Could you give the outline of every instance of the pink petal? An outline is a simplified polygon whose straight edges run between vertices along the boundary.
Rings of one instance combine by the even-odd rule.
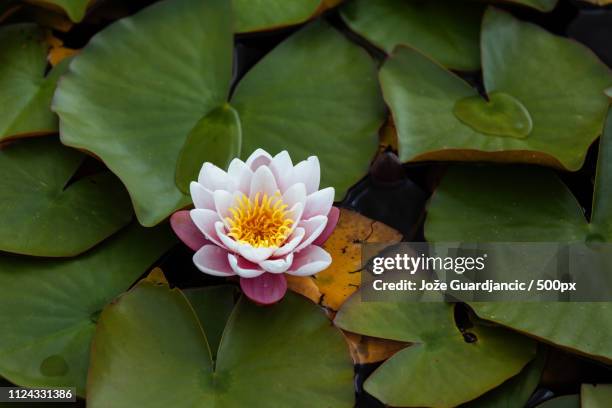
[[[236,187],[234,180],[223,170],[209,162],[205,162],[199,174],[198,181],[201,184],[206,188],[212,191],[219,190],[235,191]]]
[[[221,222],[218,215],[215,211],[206,209],[194,209],[190,211],[190,216],[192,220],[199,230],[204,234],[207,239],[220,246],[222,245],[217,234],[215,230],[215,222]]]
[[[212,191],[206,188],[200,184],[196,182],[190,182],[190,191],[191,195],[195,208],[211,209],[215,209],[213,195]]]
[[[278,190],[275,178],[271,170],[266,166],[260,166],[255,172],[251,180],[250,193],[249,197],[252,199],[259,193],[263,196],[263,194],[267,194],[269,196],[273,196]]]
[[[184,243],[192,250],[196,251],[205,245],[211,243],[197,227],[193,222],[188,210],[175,212],[170,218],[170,223],[172,228],[175,233],[181,240]]]
[[[286,204],[288,208],[292,208],[295,204],[299,203],[305,206],[307,201],[306,186],[302,183],[297,183],[289,187],[282,196],[282,200],[284,204]]]
[[[245,278],[240,278],[240,285],[244,294],[255,303],[262,305],[270,305],[279,301],[284,297],[287,289],[287,283],[284,274],[278,274],[264,273],[258,277],[249,279]]]
[[[293,170],[293,183],[304,183],[308,194],[311,194],[319,189],[320,179],[320,165],[317,156],[311,156],[306,160],[301,162],[296,165]]]
[[[334,197],[335,191],[333,187],[329,187],[318,191],[307,196],[306,201],[303,217],[304,219],[308,219],[314,216],[321,215],[327,216],[333,204]]]
[[[248,195],[250,191],[251,177],[252,179],[253,172],[247,164],[238,159],[233,159],[230,163],[228,170],[228,174],[235,182],[239,190],[246,195]]]
[[[305,229],[305,235],[303,240],[297,247],[294,251],[299,251],[311,244],[319,237],[326,227],[328,221],[327,216],[319,215],[306,220],[302,220],[299,225],[301,227]]]
[[[259,263],[269,258],[272,254],[277,248],[273,247],[253,247],[252,245],[243,243],[238,243],[238,252],[241,256],[250,261],[255,263]]]
[[[287,273],[297,276],[307,276],[315,274],[327,268],[331,264],[332,258],[327,252],[320,247],[314,245],[310,245],[301,251],[295,254],[293,264]]]
[[[322,233],[319,236],[313,243],[313,245],[320,246],[324,244],[333,232],[337,224],[340,214],[340,210],[336,207],[332,207],[328,215],[328,221],[326,226]]]
[[[272,158],[269,153],[259,148],[252,153],[246,161],[247,166],[249,166],[254,172],[261,166],[267,165],[271,162]]]
[[[239,256],[229,253],[228,258],[229,263],[233,271],[238,275],[244,278],[254,278],[264,273],[265,271],[261,269],[258,265],[243,258]]]
[[[215,245],[206,245],[197,251],[193,258],[193,262],[200,271],[215,276],[233,276],[235,274],[230,265],[228,259],[228,252],[224,249]]]

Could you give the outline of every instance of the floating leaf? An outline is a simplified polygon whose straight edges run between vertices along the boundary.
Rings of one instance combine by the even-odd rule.
[[[197,180],[203,163],[205,159],[221,168],[226,169],[233,158],[240,156],[242,137],[240,122],[237,112],[227,104],[219,108],[214,109],[198,122],[190,132],[178,158],[176,174],[176,181],[178,186],[184,193],[189,194],[189,183]]]
[[[479,32],[484,6],[477,3],[461,2],[454,0],[405,1],[387,0],[356,0],[347,3],[341,10],[343,18],[350,28],[389,54],[399,45],[408,45],[428,55],[448,68],[462,70],[478,70],[480,65]]]
[[[0,257],[0,325],[11,329],[0,331],[0,375],[21,386],[40,387],[76,387],[79,395],[84,396],[86,378],[89,361],[89,348],[99,314],[104,306],[130,286],[175,241],[168,227],[152,229],[131,226],[106,242],[79,257],[62,260],[39,259],[4,255]]]
[[[265,0],[261,1],[243,0],[232,0],[235,18],[234,26],[236,31],[241,33],[246,32],[269,30],[302,23],[329,9],[334,7],[343,0],[294,0],[290,1],[280,0]]]
[[[462,406],[462,408],[524,408],[538,386],[547,358],[547,353],[543,346],[538,352],[537,357],[533,360],[517,375],[508,380],[500,386],[490,391],[479,398]]]
[[[568,189],[552,171],[536,168],[472,167],[452,168],[444,178],[431,201],[425,226],[426,239],[433,242],[539,242],[612,241],[611,217],[612,213],[612,115],[608,116],[605,132],[601,139],[591,223],[587,223],[581,208]],[[571,349],[607,362],[612,361],[612,344],[608,341],[612,334],[612,303],[471,303],[479,317],[504,325],[562,347]]]
[[[466,125],[465,115],[457,115],[455,109],[458,102],[467,98],[475,98],[480,94],[470,85],[416,51],[402,47],[383,66],[380,76],[384,95],[391,108],[398,134],[400,158],[405,161],[440,160],[476,160],[526,162],[550,165],[575,170],[581,167],[588,148],[601,132],[609,102],[602,91],[612,83],[612,72],[585,47],[565,38],[557,37],[532,24],[518,21],[505,12],[490,7],[485,14],[481,40],[485,89],[489,95],[504,93],[519,102],[503,109],[504,114],[525,110],[531,118],[533,130],[525,137],[525,131],[512,130],[515,120],[503,122],[503,136],[518,134],[524,138],[496,136],[484,133],[497,115],[496,110],[478,110],[478,117],[472,116]],[[525,117],[518,122],[525,128],[529,127]],[[494,126],[501,126],[496,120]]]
[[[607,408],[612,400],[612,384],[600,384],[596,385],[584,384],[581,386],[580,405],[581,408]]]
[[[343,306],[334,319],[335,324],[344,330],[365,335],[415,344],[397,353],[376,370],[365,382],[364,389],[386,405],[400,406],[452,407],[475,398],[500,384],[520,371],[535,356],[535,342],[502,328],[476,325],[467,329],[475,341],[464,339],[464,333],[456,325],[454,319],[454,305],[442,303],[378,302],[362,302],[359,296],[353,296]]]
[[[395,341],[356,334],[357,333],[344,332],[345,337],[348,344],[354,364],[368,364],[375,363],[387,360],[399,351],[406,347],[406,342]]]
[[[75,256],[87,250],[113,234],[132,220],[132,210],[129,198],[121,183],[108,171],[87,176],[75,181],[71,181],[84,159],[84,154],[62,146],[54,137],[16,142],[0,150],[0,246],[0,251],[37,256]]]
[[[536,407],[538,408],[581,408],[580,401],[580,395],[567,395],[550,399],[541,404]]]
[[[179,290],[142,282],[103,311],[94,341],[92,365],[89,378],[88,407],[107,407],[111,400],[114,407],[190,407],[201,406],[238,407],[353,407],[352,365],[340,334],[314,304],[296,295],[289,295],[278,304],[263,308],[243,299],[238,302],[225,328],[216,361],[212,360],[207,338],[207,322],[198,320],[210,317],[210,312],[196,314]]]
[[[60,64],[54,68],[45,76],[45,72],[47,65],[47,51],[48,47],[43,32],[37,26],[30,24],[17,24],[0,27],[0,107],[0,141],[21,136],[28,136],[52,133],[57,132],[57,117],[50,110],[51,99],[58,79],[66,68],[66,64]]]
[[[176,210],[189,204],[190,199],[178,189],[175,182],[176,162],[189,132],[199,120],[213,109],[226,103],[232,71],[232,37],[229,6],[227,1],[168,0],[153,5],[136,15],[123,19],[100,32],[72,63],[55,96],[54,109],[60,114],[63,143],[95,153],[123,181],[131,195],[139,221],[144,225],[154,225]],[[385,114],[376,79],[374,63],[366,53],[324,23],[315,23],[290,37],[273,50],[247,74],[235,91],[230,104],[239,112],[243,138],[243,158],[259,147],[273,153],[287,148],[296,161],[318,153],[323,169],[322,185],[334,185],[338,198],[364,173],[376,149],[376,132]],[[142,37],[152,46],[143,46]],[[167,26],[176,27],[168,33]]]
[[[72,21],[77,23],[81,21],[85,15],[89,3],[96,0],[25,0],[33,4],[40,5],[47,7],[51,9],[60,9],[64,11]]]
[[[327,269],[311,277],[288,278],[288,287],[333,311],[337,311],[347,298],[357,290],[361,283],[361,271],[362,267],[361,246],[365,243],[386,243],[390,244],[401,241],[401,234],[397,231],[386,225],[363,216],[351,210],[341,209],[340,218],[334,231],[322,247],[332,256],[332,263]]]

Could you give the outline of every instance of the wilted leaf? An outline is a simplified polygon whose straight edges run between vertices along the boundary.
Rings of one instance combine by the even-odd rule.
[[[456,326],[453,313],[455,306],[443,303],[379,302],[362,302],[358,296],[353,296],[343,306],[336,316],[334,322],[338,327],[351,332],[414,344],[397,353],[377,369],[364,383],[365,390],[389,406],[403,406],[452,407],[475,398],[500,384],[520,371],[535,355],[535,342],[502,328],[476,325],[467,329],[471,336],[469,341],[464,338],[464,333]]]
[[[196,315],[187,300],[179,290],[142,282],[103,311],[94,341],[92,365],[90,370],[88,396],[88,408],[107,407],[110,400],[114,408],[133,407],[235,407],[353,407],[352,366],[344,341],[319,308],[301,297],[290,294],[278,304],[270,307],[259,307],[243,298],[236,305],[225,328],[217,356],[213,363],[207,336],[208,322],[198,320],[209,318],[211,311],[202,310]],[[195,308],[204,307],[211,301],[203,301]],[[202,291],[199,296],[208,296]]]
[[[60,260],[41,259],[0,255],[0,326],[11,329],[0,331],[0,375],[21,386],[40,387],[76,387],[79,395],[84,396],[89,357],[90,342],[100,313],[104,306],[129,287],[158,258],[176,241],[167,227],[153,229],[131,226],[92,250],[78,257]]]
[[[345,338],[348,344],[354,364],[367,364],[379,362],[387,360],[399,351],[406,347],[407,343],[399,341],[396,341],[367,336],[349,332],[344,332]]]
[[[287,279],[289,288],[308,297],[315,302],[333,311],[337,311],[347,298],[357,290],[361,283],[361,271],[362,267],[361,250],[361,245],[365,243],[395,243],[401,241],[401,234],[397,231],[386,225],[363,216],[351,210],[342,209],[336,229],[322,247],[332,255],[332,264],[325,270],[311,277],[295,278]]]
[[[462,2],[454,0],[403,1],[391,0],[357,0],[348,2],[341,10],[343,18],[350,28],[389,54],[399,45],[406,45],[414,48],[438,61],[448,68],[460,70],[478,70],[480,66],[480,53],[479,42],[480,24],[484,6],[478,3]]]
[[[0,251],[37,256],[61,257],[79,255],[113,234],[131,221],[133,214],[128,194],[115,176],[106,171],[90,175],[73,181],[74,174],[81,165],[85,157],[82,153],[62,146],[56,138],[42,138],[15,142],[0,150],[0,236]]]
[[[383,66],[380,77],[385,98],[390,106],[398,133],[400,158],[405,161],[439,160],[525,162],[543,164],[575,170],[581,167],[588,148],[601,132],[609,102],[602,91],[612,84],[612,72],[587,48],[571,40],[555,36],[532,24],[521,22],[504,12],[489,7],[485,14],[481,40],[485,91],[490,95],[497,95],[495,101],[472,104],[468,113],[463,109],[467,99],[473,101],[479,98],[479,92],[461,79],[413,49],[401,48]],[[527,133],[530,123],[530,118],[533,130]]]
[[[122,179],[132,197],[138,218],[143,225],[154,225],[174,211],[189,204],[189,197],[180,192],[175,182],[176,162],[189,132],[204,115],[226,102],[232,73],[232,34],[227,1],[169,0],[155,4],[135,15],[121,20],[99,33],[74,60],[55,97],[54,106],[62,121],[62,141],[71,146],[87,150],[97,155]],[[243,133],[242,157],[247,157],[257,147],[274,153],[287,148],[294,160],[301,160],[312,154],[318,154],[322,167],[322,185],[335,187],[338,199],[363,174],[376,150],[376,133],[384,117],[384,109],[376,80],[374,63],[366,52],[324,23],[315,23],[293,35],[263,58],[238,85],[230,102],[239,114]],[[147,38],[151,47],[143,46],[142,38]],[[175,27],[169,32],[165,27]]]
[[[15,137],[45,134],[56,132],[58,127],[56,115],[50,111],[51,100],[58,79],[65,69],[67,65],[61,64],[54,68],[45,76],[45,72],[47,65],[47,53],[48,45],[42,30],[31,24],[17,24],[0,27],[0,107],[0,141]]]

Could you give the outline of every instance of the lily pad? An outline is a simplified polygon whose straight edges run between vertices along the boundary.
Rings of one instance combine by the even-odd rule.
[[[452,407],[477,397],[515,375],[536,355],[535,342],[502,328],[476,325],[468,329],[472,340],[467,341],[464,334],[456,325],[454,319],[454,305],[442,303],[420,303],[400,302],[394,303],[372,302],[362,302],[358,296],[352,296],[343,306],[334,319],[335,324],[344,330],[361,334],[414,344],[398,352],[381,366],[365,381],[364,389],[386,405],[397,406]]]
[[[541,404],[536,407],[539,408],[581,408],[580,401],[580,395],[567,395],[554,398],[548,400]]]
[[[55,67],[46,75],[48,45],[45,41],[43,32],[34,24],[15,24],[5,26],[0,28],[0,107],[0,142],[10,138],[47,134],[56,132],[58,127],[56,115],[50,110],[52,96],[59,78],[66,68],[67,64],[63,63]]]
[[[433,0],[423,1],[407,0],[403,1],[389,0],[355,0],[349,2],[341,8],[342,18],[352,30],[389,54],[399,45],[410,46],[429,56],[448,68],[467,71],[480,69],[480,50],[479,45],[480,23],[485,6],[474,2],[462,2],[454,0]]]
[[[34,4],[56,9],[58,8],[64,11],[72,21],[77,23],[82,20],[88,7],[89,3],[91,3],[96,0],[25,0]]]
[[[383,65],[380,75],[384,96],[391,109],[398,134],[400,158],[405,161],[439,160],[524,162],[550,165],[576,171],[582,166],[588,148],[601,133],[609,101],[603,92],[612,82],[612,73],[591,51],[576,42],[555,36],[532,24],[519,21],[508,14],[490,7],[485,14],[481,38],[484,84],[488,96],[502,93],[518,101],[512,104],[503,104],[501,114],[512,118],[522,115],[518,122],[524,130],[528,128],[527,114],[532,120],[532,130],[528,133],[514,129],[515,119],[497,122],[500,111],[488,109],[484,100],[470,115],[466,125],[466,115],[455,111],[458,101],[478,98],[478,92],[464,81],[415,50],[402,47]],[[492,125],[499,128],[490,131]]]
[[[450,169],[431,200],[425,227],[426,238],[433,242],[588,242],[594,240],[612,242],[612,229],[610,223],[612,212],[612,115],[608,116],[605,132],[601,140],[591,222],[588,223],[579,204],[559,178],[552,171],[538,168],[482,167],[454,167]],[[533,336],[561,347],[565,347],[607,362],[612,361],[612,344],[608,341],[612,334],[612,303],[474,303],[470,304],[479,316]]]
[[[227,1],[169,0],[155,4],[135,15],[121,20],[102,31],[74,59],[55,96],[54,109],[60,116],[62,141],[68,145],[89,151],[100,157],[125,184],[132,198],[139,221],[148,226],[158,223],[174,211],[189,204],[190,198],[181,192],[175,183],[176,163],[190,131],[201,118],[226,103],[232,71],[232,44],[231,15]],[[348,187],[362,176],[376,150],[378,128],[384,118],[384,108],[377,83],[374,63],[368,54],[325,23],[320,22],[309,26],[288,38],[259,62],[238,85],[230,102],[239,114],[243,134],[242,156],[247,157],[257,147],[273,153],[287,149],[296,161],[318,153],[322,166],[322,185],[336,187],[337,198],[342,198]],[[152,45],[143,47],[142,38]],[[167,26],[176,27],[168,33]]]
[[[206,336],[207,324],[198,320],[207,316],[202,313],[196,315],[184,295],[177,289],[171,290],[166,286],[142,282],[102,312],[94,343],[92,364],[89,377],[88,407],[107,407],[111,400],[113,407],[223,407],[353,407],[353,370],[348,351],[340,333],[332,326],[319,308],[300,296],[290,294],[278,304],[263,309],[244,299],[239,300],[226,325],[215,363]]]
[[[610,405],[612,398],[612,384],[600,384],[596,385],[584,384],[581,386],[580,405],[583,408],[604,408]]]
[[[84,396],[89,359],[90,344],[99,315],[104,306],[129,287],[164,252],[176,241],[167,227],[153,229],[131,226],[96,248],[78,257],[62,260],[41,259],[4,255],[0,256],[0,325],[11,329],[0,331],[0,375],[21,386],[40,387],[76,387],[78,395]]]
[[[83,154],[63,146],[53,137],[16,142],[0,150],[0,206],[0,251],[37,256],[59,257],[75,256],[89,249],[116,232],[131,221],[133,216],[129,196],[117,178],[109,172],[102,172],[84,177],[72,182],[75,173],[85,158]]]
[[[316,16],[326,10],[339,4],[342,0],[294,0],[290,1],[282,0],[260,0],[256,1],[248,0],[232,0],[233,8],[235,17],[234,26],[235,30],[240,33],[267,30],[271,30],[283,27],[302,23]]]
[[[185,194],[189,194],[190,182],[198,179],[198,175],[202,166],[202,157],[207,157],[208,161],[223,169],[227,168],[232,159],[240,156],[242,137],[240,119],[236,111],[228,104],[213,110],[198,122],[190,132],[178,158],[176,174],[176,184]]]

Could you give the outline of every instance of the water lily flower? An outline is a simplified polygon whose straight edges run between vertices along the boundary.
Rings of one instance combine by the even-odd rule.
[[[210,275],[226,277],[239,275],[241,288],[247,297],[260,304],[272,304],[282,299],[287,289],[285,274],[307,276],[315,274],[327,268],[332,261],[331,257],[321,246],[335,228],[339,215],[339,210],[333,206],[334,189],[330,187],[319,190],[320,166],[317,156],[312,156],[294,166],[288,153],[284,151],[273,157],[262,149],[258,149],[245,161],[234,159],[226,171],[210,163],[204,163],[197,181],[190,184],[190,191],[195,208],[190,211],[179,211],[171,216],[171,225],[178,236],[196,252],[193,258],[194,263],[199,270]]]

